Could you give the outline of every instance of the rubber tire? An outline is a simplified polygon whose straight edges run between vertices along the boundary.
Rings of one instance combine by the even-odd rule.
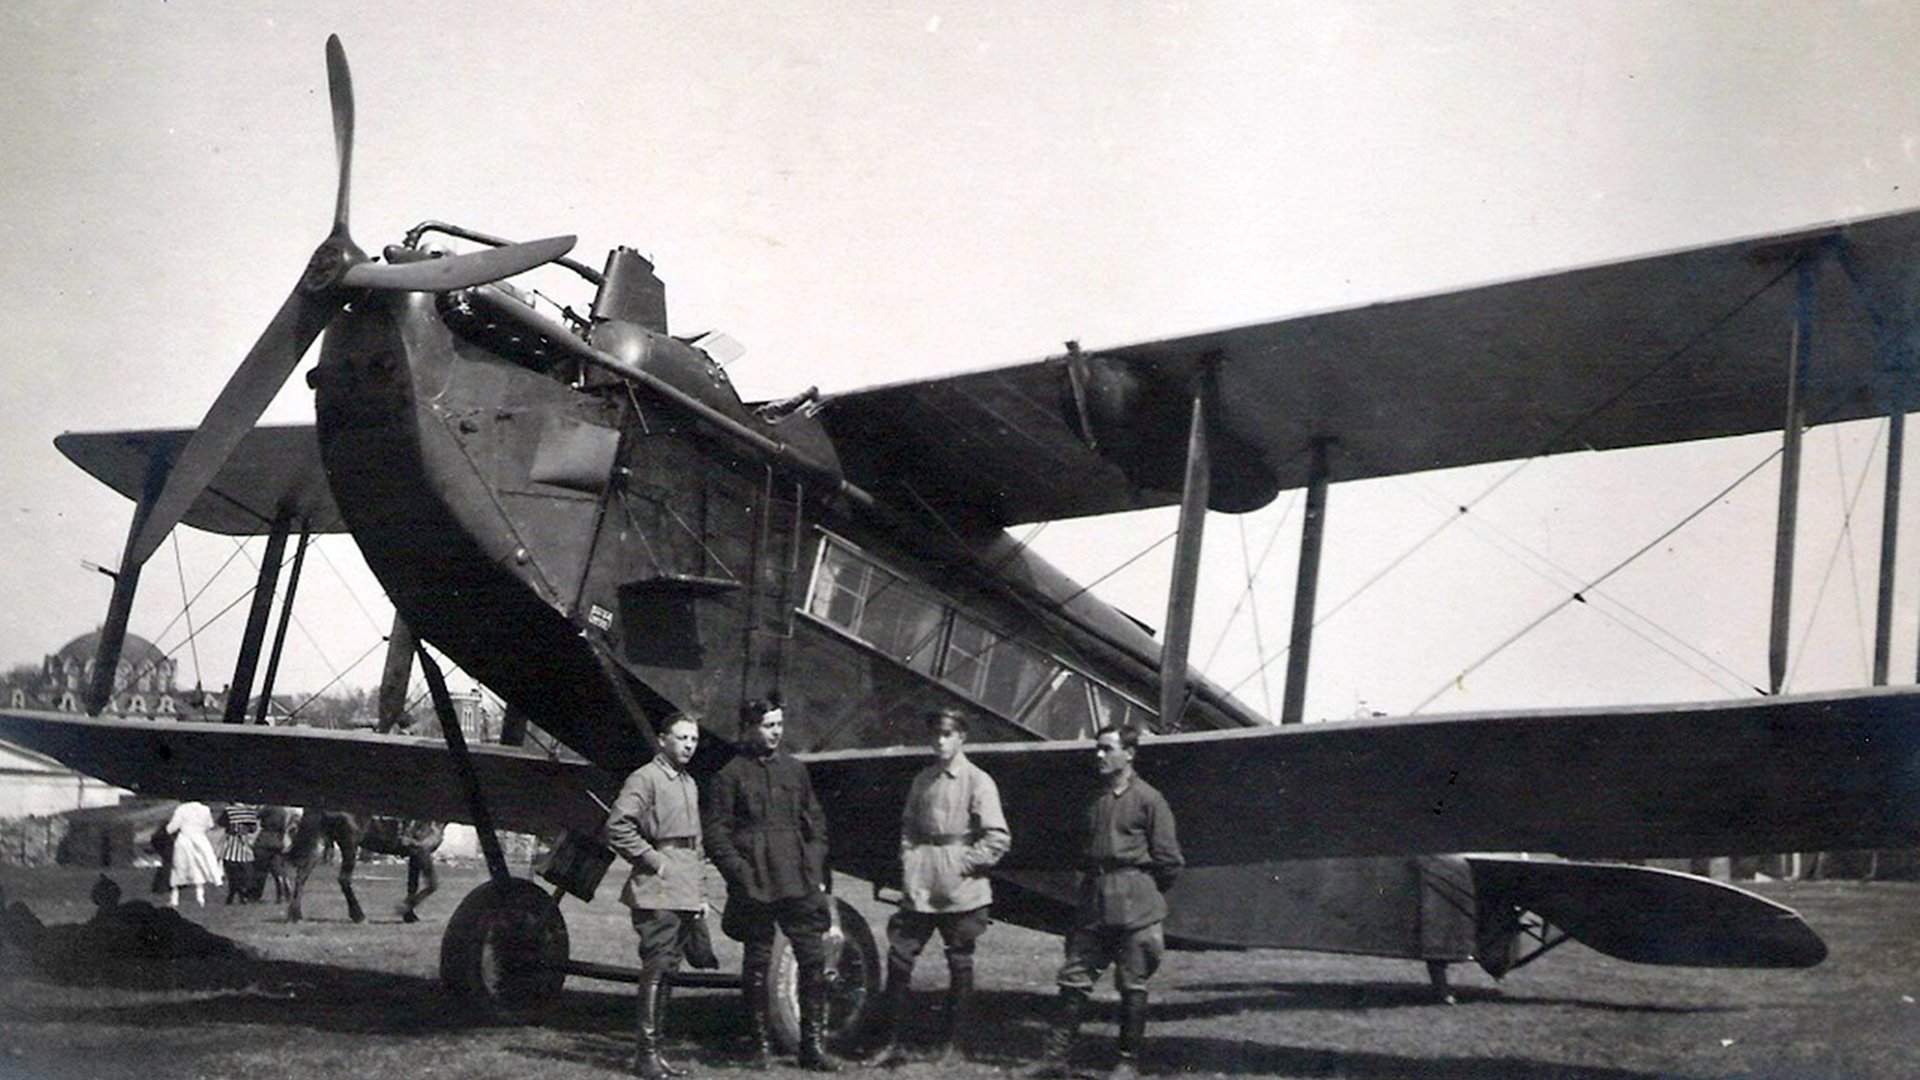
[[[565,922],[554,899],[534,881],[517,879],[485,882],[470,892],[452,914],[442,940],[440,967],[441,979],[483,1023],[517,1025],[538,1022],[556,1002],[567,975],[558,967],[569,958],[570,942]]]
[[[883,986],[885,959],[865,918],[847,902],[834,899],[843,938],[837,964],[829,964],[830,996],[827,1039],[828,1048],[837,1053],[849,1053],[862,1047],[877,1014]],[[792,1053],[799,1043],[798,965],[786,936],[777,932],[768,981],[770,1034],[777,1050]]]

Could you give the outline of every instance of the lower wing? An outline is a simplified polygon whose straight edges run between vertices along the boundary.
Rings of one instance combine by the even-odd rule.
[[[1189,865],[1239,865],[1286,859],[1476,851],[1528,851],[1605,858],[1708,855],[1907,846],[1920,840],[1920,692],[1909,688],[1705,704],[1352,721],[1149,737],[1139,747],[1135,768],[1167,797]],[[968,747],[968,757],[996,778],[1014,838],[1008,869],[1055,869],[1077,864],[1080,809],[1094,788],[1095,770],[1089,742]],[[930,759],[925,750],[841,750],[806,757],[832,826],[836,865],[887,867],[895,856],[900,805],[912,774]]]
[[[1475,851],[1529,851],[1616,858],[1907,846],[1920,841],[1920,691],[1905,689],[1772,698],[1751,702],[1356,721],[1162,736],[1142,742],[1135,765],[1168,798],[1190,866],[1228,866],[1288,859]],[[153,796],[229,798],[356,808],[437,820],[471,820],[458,775],[439,741],[299,728],[96,719],[56,713],[0,711],[0,735],[85,773]],[[1089,742],[970,746],[968,756],[996,778],[1015,841],[1006,869],[1064,869],[1077,865],[1080,811],[1096,777]],[[931,756],[912,747],[803,754],[829,818],[834,865],[869,878],[888,872],[897,857],[899,814],[910,780]],[[620,780],[584,762],[557,761],[506,747],[473,747],[481,787],[500,826],[535,832],[597,827]]]
[[[441,740],[310,728],[92,718],[73,714],[12,710],[0,712],[0,738],[48,755],[73,769],[151,797],[229,800],[326,807],[441,821],[471,821],[472,815],[450,756]],[[592,765],[499,746],[471,746],[470,752],[496,826],[550,836],[563,828],[598,829],[620,781]]]

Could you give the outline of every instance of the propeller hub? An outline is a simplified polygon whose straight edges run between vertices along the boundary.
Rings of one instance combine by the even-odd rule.
[[[321,294],[337,287],[348,270],[355,266],[369,261],[368,257],[350,237],[341,232],[336,232],[320,244],[315,250],[300,281],[300,288],[310,294]]]

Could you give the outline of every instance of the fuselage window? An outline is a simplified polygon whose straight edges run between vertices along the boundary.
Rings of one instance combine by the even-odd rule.
[[[941,677],[972,698],[1007,716],[1016,716],[1056,667],[1049,658],[1013,640],[1001,636],[958,613],[954,613]]]
[[[1051,681],[1044,696],[1026,718],[1026,724],[1048,738],[1060,740],[1090,738],[1095,730],[1088,680],[1077,672],[1062,668]]]
[[[1064,665],[1054,657],[997,632],[898,575],[875,564],[835,540],[827,540],[822,549],[807,608],[808,613],[840,629],[917,672],[937,678],[965,696],[1052,739],[1089,738],[1103,724],[1131,722],[1151,729],[1153,714],[1116,691]]]
[[[902,579],[830,543],[825,547],[808,610],[920,673],[932,675],[945,613],[941,605],[918,593]]]

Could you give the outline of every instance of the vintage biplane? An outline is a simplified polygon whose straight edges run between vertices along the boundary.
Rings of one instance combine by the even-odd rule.
[[[622,971],[569,956],[560,893],[591,894],[599,867],[589,844],[620,777],[652,754],[654,722],[673,710],[704,716],[711,733],[695,769],[717,768],[741,701],[776,696],[829,812],[835,869],[882,886],[895,874],[896,825],[928,708],[958,706],[973,718],[973,756],[999,779],[1016,840],[996,882],[1000,918],[1058,930],[1073,891],[1073,807],[1093,777],[1084,741],[1098,724],[1130,721],[1153,731],[1138,763],[1175,808],[1191,868],[1173,894],[1168,936],[1189,947],[1327,949],[1508,968],[1569,935],[1618,956],[1658,963],[1794,966],[1819,962],[1825,946],[1791,911],[1726,885],[1652,868],[1582,860],[1895,846],[1920,839],[1920,691],[1879,689],[1701,704],[1299,723],[1327,488],[1336,481],[1548,454],[1646,445],[1905,413],[1920,212],[1856,221],[1375,305],[849,392],[747,404],[712,355],[716,339],[670,333],[663,284],[643,256],[620,247],[597,270],[567,258],[571,237],[519,244],[430,220],[372,259],[347,232],[354,103],[343,49],[326,46],[339,172],[333,230],[197,429],[63,435],[62,452],[137,504],[93,672],[92,709],[107,699],[141,566],[176,524],[271,539],[230,700],[247,701],[288,536],[350,531],[405,624],[572,752],[560,758],[510,746],[466,746],[457,723],[443,722],[445,742],[241,724],[158,723],[13,710],[0,714],[0,735],[145,794],[305,802],[475,823],[491,876],[461,903],[445,934],[442,975],[498,1018],[536,1015],[570,974],[620,979]],[[1188,668],[1187,648],[1205,513],[1249,511],[1302,486],[1309,493],[1286,703],[1277,725]],[[1180,521],[1164,637],[1099,601],[1007,534],[1019,524],[1175,504]],[[844,903],[835,1025],[856,1027],[881,966],[869,931]],[[256,419],[318,338],[313,426],[255,427]],[[510,874],[495,828],[571,836],[549,868],[554,890]],[[503,280],[551,262],[592,285],[590,306],[553,310]],[[444,680],[429,660],[426,677],[448,722]],[[1490,850],[1553,853],[1551,860],[1454,854]]]

